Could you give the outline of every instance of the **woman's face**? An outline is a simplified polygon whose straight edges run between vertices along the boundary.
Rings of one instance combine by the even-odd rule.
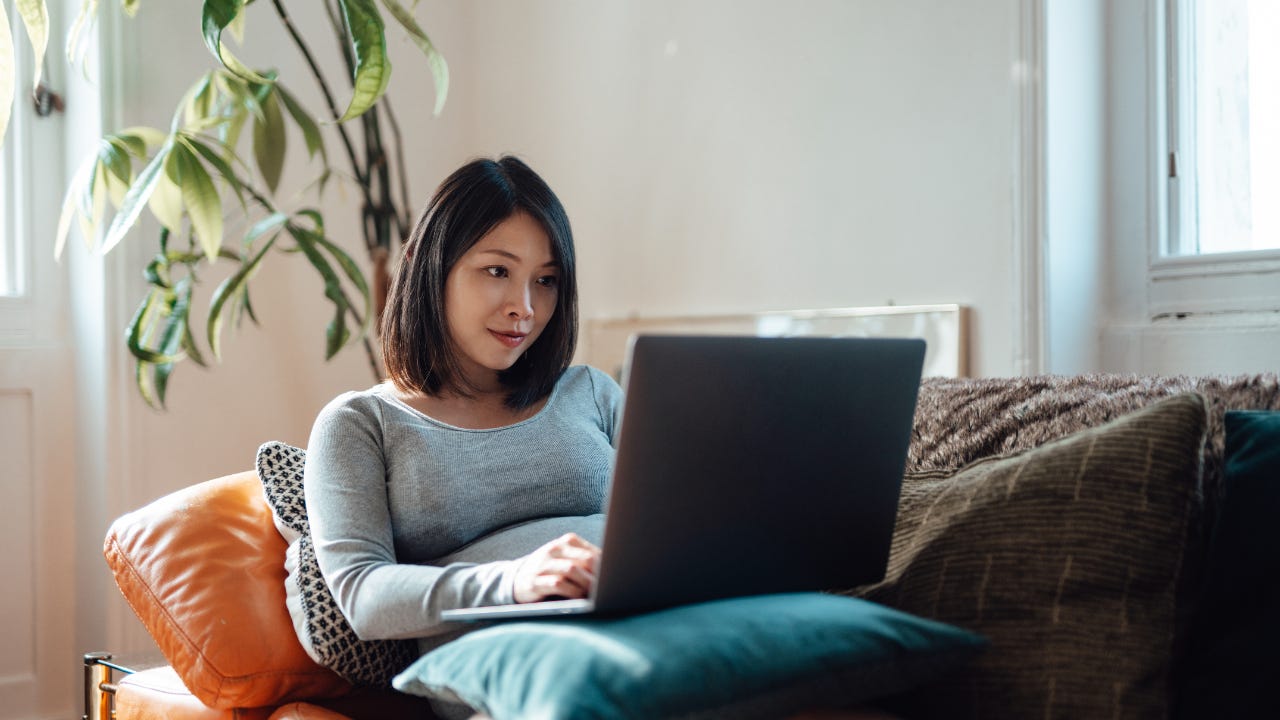
[[[537,339],[555,312],[558,298],[559,267],[553,256],[550,240],[540,224],[526,213],[518,212],[497,225],[462,256],[448,274],[445,284],[445,312],[450,336],[458,351],[467,379],[482,390],[497,389],[497,372],[510,368]]]

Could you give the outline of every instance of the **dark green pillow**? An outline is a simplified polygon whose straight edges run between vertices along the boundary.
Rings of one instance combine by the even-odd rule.
[[[1276,678],[1275,650],[1280,644],[1280,533],[1280,411],[1233,411],[1225,414],[1224,497],[1211,541],[1204,594],[1193,628],[1193,638],[1187,652],[1178,716],[1187,718],[1214,717],[1244,718],[1280,716],[1280,696],[1272,689]]]
[[[959,664],[985,644],[980,636],[866,601],[817,593],[793,593],[714,601],[618,619],[525,621],[486,627],[428,653],[394,679],[393,686],[402,691],[468,705],[497,719],[540,718],[778,717],[805,708],[845,706],[904,689],[934,677]]]

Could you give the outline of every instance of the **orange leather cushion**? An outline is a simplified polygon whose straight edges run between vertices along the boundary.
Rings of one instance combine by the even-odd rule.
[[[311,660],[298,641],[285,605],[285,543],[275,528],[256,473],[244,472],[195,485],[164,497],[115,521],[107,534],[103,551],[120,589],[188,690],[212,709],[275,706],[289,701],[339,696],[351,690],[348,682]]]
[[[189,693],[171,667],[162,667],[142,671],[126,676],[119,681],[115,702],[114,720],[267,720],[271,712],[271,708],[233,709],[214,709],[206,706]]]

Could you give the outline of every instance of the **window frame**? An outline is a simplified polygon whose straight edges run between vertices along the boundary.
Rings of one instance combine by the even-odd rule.
[[[0,348],[43,347],[65,341],[65,317],[66,266],[53,258],[52,241],[64,190],[63,116],[57,112],[44,118],[38,115],[31,99],[31,50],[28,39],[20,23],[12,24],[15,55],[16,95],[4,144],[3,160],[7,181],[4,185],[0,232],[13,243],[0,248],[0,252],[11,252],[16,274],[16,294],[0,296]],[[45,83],[56,86],[64,71],[57,48],[50,44]],[[36,152],[45,153],[39,175],[35,171]],[[50,7],[51,30],[62,8]]]
[[[1148,87],[1151,93],[1152,111],[1148,113],[1149,133],[1155,165],[1150,171],[1154,186],[1147,274],[1148,314],[1152,320],[1199,315],[1280,311],[1280,248],[1222,253],[1172,255],[1165,252],[1176,243],[1188,244],[1180,228],[1196,210],[1187,208],[1181,179],[1194,173],[1193,131],[1194,120],[1189,120],[1186,100],[1194,102],[1194,88],[1181,81],[1188,73],[1194,50],[1185,41],[1187,23],[1178,23],[1193,0],[1151,0],[1150,50],[1152,54]]]

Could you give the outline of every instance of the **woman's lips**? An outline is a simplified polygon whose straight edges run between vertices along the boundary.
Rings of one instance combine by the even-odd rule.
[[[526,334],[505,333],[489,330],[490,333],[500,342],[510,348],[515,348],[522,344],[526,338]]]

